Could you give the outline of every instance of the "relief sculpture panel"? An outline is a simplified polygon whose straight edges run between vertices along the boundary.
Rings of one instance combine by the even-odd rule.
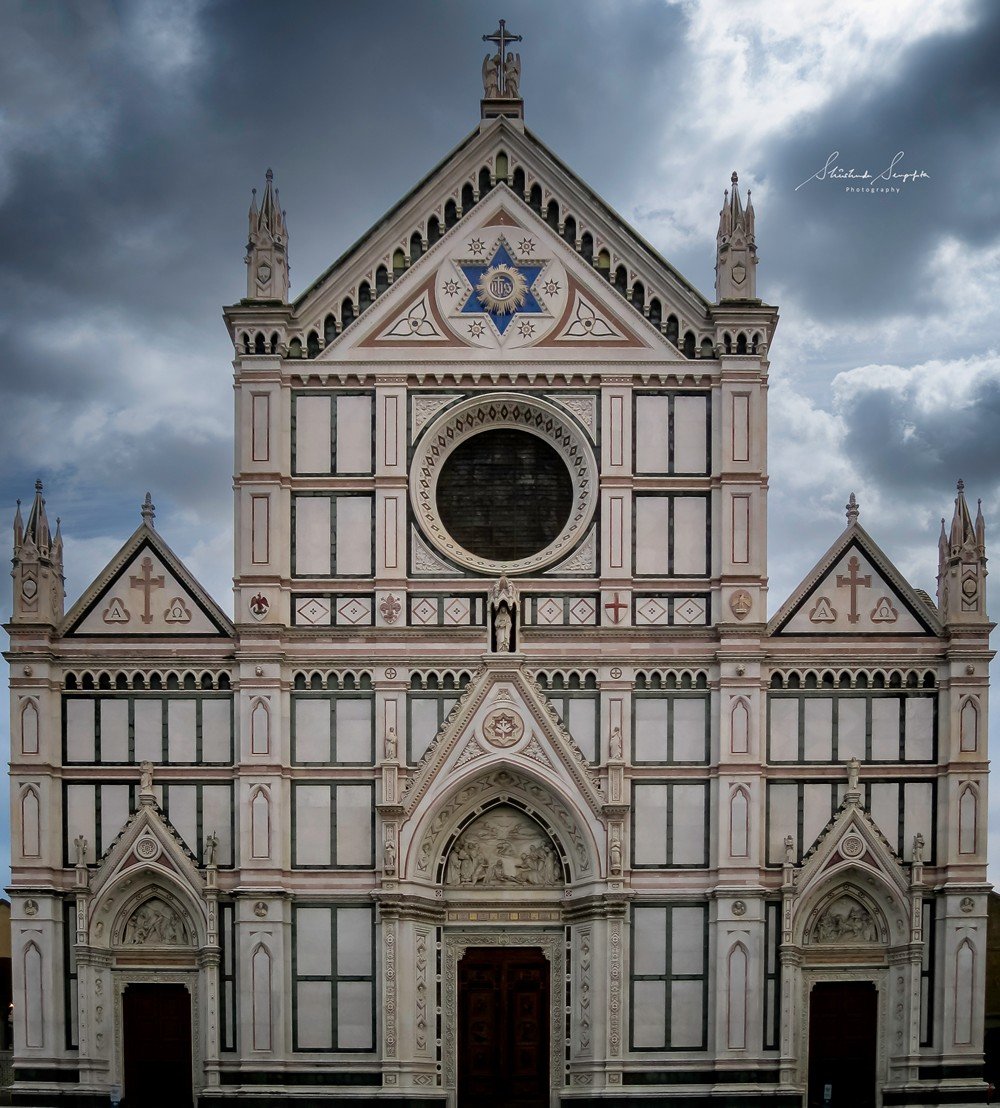
[[[450,852],[445,874],[445,883],[450,886],[479,887],[515,886],[526,887],[549,887],[561,884],[561,868],[557,852],[550,838],[540,826],[526,815],[511,806],[503,805],[481,815],[462,832]]]

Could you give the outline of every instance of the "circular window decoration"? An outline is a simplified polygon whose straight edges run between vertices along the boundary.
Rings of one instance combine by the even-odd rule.
[[[143,836],[136,841],[134,849],[137,857],[148,862],[158,857],[161,852],[160,844],[152,836]]]
[[[423,531],[439,551],[464,568],[491,574],[531,572],[563,558],[582,537],[596,507],[597,467],[591,450],[570,418],[549,402],[515,395],[500,394],[470,399],[449,410],[429,426],[416,451],[410,485],[412,506]]]

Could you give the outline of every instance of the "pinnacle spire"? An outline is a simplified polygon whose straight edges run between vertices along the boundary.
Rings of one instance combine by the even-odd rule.
[[[278,191],[274,186],[274,172],[269,166],[265,175],[265,187],[259,202],[256,189],[252,189],[252,199],[248,215],[249,233],[245,261],[248,267],[247,282],[247,299],[287,301],[288,289],[287,233],[285,215],[280,205]]]
[[[21,502],[17,503],[14,522],[14,539],[12,576],[14,580],[14,597],[12,620],[16,623],[39,623],[53,625],[62,619],[64,602],[63,559],[63,541],[61,531],[61,523],[58,519],[54,537],[50,531],[42,481],[36,480],[33,500],[25,522],[22,517]]]
[[[151,493],[147,490],[141,509],[141,516],[143,523],[151,529],[154,527],[155,511],[155,507],[152,502]]]
[[[25,538],[33,542],[38,549],[40,553],[47,553],[51,544],[50,531],[45,506],[45,500],[42,495],[43,489],[42,481],[38,479],[35,484],[35,495],[25,529]]]
[[[716,280],[716,301],[756,299],[755,274],[756,269],[755,216],[748,191],[745,211],[740,197],[738,173],[734,170],[731,175],[730,188],[725,189],[717,234]]]
[[[974,521],[965,494],[965,483],[960,478],[957,483],[953,517],[949,528],[943,519],[939,541],[938,605],[947,623],[981,623],[986,620],[985,603],[986,556],[985,545],[985,523],[980,500],[977,504],[977,513]]]
[[[846,506],[846,515],[849,526],[853,526],[857,523],[859,515],[859,505],[855,493],[851,491],[848,502]]]

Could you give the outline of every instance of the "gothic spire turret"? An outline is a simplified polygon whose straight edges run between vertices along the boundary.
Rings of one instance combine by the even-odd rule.
[[[60,525],[58,521],[54,539],[50,531],[41,480],[35,484],[35,495],[26,523],[22,520],[20,500],[15,515],[12,577],[14,581],[12,622],[57,624],[62,618],[64,610],[63,545]]]
[[[943,519],[939,545],[938,605],[945,623],[985,622],[986,618],[985,601],[986,556],[985,551],[985,523],[979,501],[975,521],[972,516],[966,499],[964,482],[960,479],[958,483],[951,526],[947,530]]]
[[[252,192],[252,200],[248,215],[249,233],[245,261],[248,267],[247,280],[247,298],[254,300],[274,300],[288,302],[289,272],[287,252],[287,232],[285,214],[280,207],[278,190],[274,187],[272,170],[268,167],[264,192],[258,207],[256,188]]]
[[[748,191],[747,209],[743,208],[738,185],[738,174],[734,171],[731,178],[731,190],[725,190],[717,235],[716,288],[716,301],[739,299],[756,299],[756,269],[755,216]]]

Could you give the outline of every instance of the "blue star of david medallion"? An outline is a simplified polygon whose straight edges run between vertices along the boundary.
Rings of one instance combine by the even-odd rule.
[[[460,310],[461,314],[486,314],[501,336],[518,315],[543,314],[544,310],[532,291],[533,284],[546,263],[527,264],[516,262],[502,237],[491,259],[484,263],[460,263],[460,268],[473,289]]]

